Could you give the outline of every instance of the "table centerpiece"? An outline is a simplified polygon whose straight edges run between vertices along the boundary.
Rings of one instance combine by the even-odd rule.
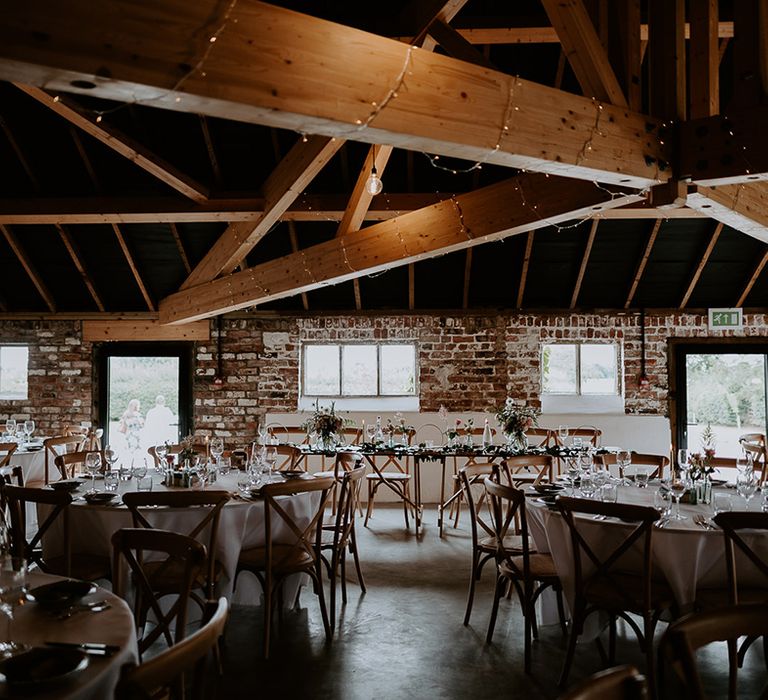
[[[523,403],[518,403],[508,396],[503,406],[497,409],[495,415],[502,432],[506,435],[508,449],[518,451],[525,451],[527,446],[526,430],[536,426],[540,411],[536,408]]]

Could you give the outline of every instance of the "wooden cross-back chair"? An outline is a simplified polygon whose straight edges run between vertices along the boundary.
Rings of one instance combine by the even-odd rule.
[[[115,593],[126,599],[127,592],[124,588],[124,581],[129,580],[133,583],[134,615],[137,629],[142,631],[138,643],[140,656],[162,636],[170,647],[182,640],[186,634],[188,602],[194,585],[205,568],[206,554],[205,546],[189,536],[169,531],[140,528],[125,528],[116,531],[112,536],[114,585]],[[159,565],[163,565],[167,562],[173,562],[175,585],[171,590],[156,588],[155,574]],[[167,595],[177,595],[176,599],[171,607],[164,613],[159,599]],[[153,614],[156,625],[147,632],[147,620],[150,610]],[[123,562],[127,563],[131,577],[124,577],[122,573]],[[152,557],[158,554],[165,556],[159,560]],[[175,628],[173,636],[170,629],[173,623]]]
[[[350,452],[337,452],[332,469],[315,472],[312,476],[320,478],[332,475],[336,482],[332,488],[331,496],[332,508],[332,515],[335,516],[337,512],[337,493],[346,472],[350,471],[354,468],[362,461],[362,457],[358,454]],[[355,499],[355,506],[360,512],[362,517],[362,508],[359,497],[359,487]]]
[[[10,465],[12,457],[18,448],[18,443],[14,442],[6,442],[4,443],[0,442],[0,468]]]
[[[379,457],[370,457],[369,460],[372,465],[376,465],[374,471],[366,475],[368,487],[366,515],[364,523],[365,527],[373,513],[375,496],[380,486],[387,483],[391,491],[403,498],[403,509],[406,528],[410,525],[408,516],[409,506],[406,499],[410,499],[410,483],[413,476],[410,471],[410,456],[382,455],[384,462],[380,467],[376,462]],[[406,432],[408,445],[411,444],[416,430],[410,430]]]
[[[77,435],[64,435],[47,438],[43,441],[45,457],[44,475],[45,485],[49,483],[51,472],[51,467],[55,461],[56,457],[73,452],[84,450],[85,437],[82,433]]]
[[[768,628],[768,603],[747,603],[737,605],[718,608],[689,615],[672,623],[666,631],[659,645],[659,661],[662,669],[672,668],[682,682],[680,688],[671,689],[664,697],[685,698],[700,700],[706,698],[705,687],[699,674],[696,651],[714,642],[726,642],[732,648],[741,637],[754,638],[765,635]],[[729,678],[729,699],[737,698],[737,685],[736,668],[731,666]],[[766,697],[768,690],[764,687],[759,697]],[[664,689],[668,689],[668,681],[665,677]]]
[[[749,433],[740,436],[739,441],[743,451],[752,457],[754,471],[760,472],[760,483],[765,484],[767,473],[766,466],[768,463],[768,452],[766,446],[766,438],[764,434],[756,433]]]
[[[138,491],[125,493],[122,499],[131,512],[134,527],[155,530],[157,526],[149,522],[157,515],[175,509],[183,509],[186,513],[199,512],[199,519],[189,531],[183,534],[192,539],[199,540],[205,537],[207,554],[204,564],[194,580],[190,597],[204,610],[206,601],[213,598],[215,585],[224,570],[215,555],[221,511],[229,499],[229,494],[225,491],[209,490],[184,490],[180,491]],[[154,590],[162,594],[172,593],[178,581],[180,570],[179,564],[171,558],[162,561],[154,562],[145,566],[145,573]],[[203,590],[203,596],[197,595],[196,590]]]
[[[552,481],[553,475],[553,458],[549,455],[519,455],[517,456],[505,457],[503,461],[511,483],[518,486],[525,484],[537,485],[544,481]]]
[[[297,448],[289,445],[281,444],[279,445],[270,445],[266,446],[266,450],[274,450],[277,455],[277,460],[274,467],[275,471],[294,470],[302,463],[302,452]]]
[[[633,666],[620,666],[601,671],[580,682],[566,693],[560,696],[560,700],[646,700],[649,696],[648,684],[644,676]]]
[[[548,428],[540,427],[527,428],[525,432],[529,447],[549,447],[553,440],[553,433],[557,433]]]
[[[638,453],[633,451],[631,454],[631,467],[637,467],[637,466],[650,468],[649,479],[663,479],[670,461],[667,456],[661,455]],[[618,465],[618,458],[616,453],[606,453],[597,457],[597,462],[610,471],[610,467]]]
[[[184,694],[182,679],[185,673],[192,670],[194,674],[194,681],[189,685],[194,699],[199,700],[206,697],[205,672],[205,662],[210,652],[216,649],[217,643],[223,634],[228,615],[228,606],[226,598],[221,597],[218,601],[214,612],[204,626],[168,649],[138,665],[127,665],[122,668],[120,679],[115,690],[115,700],[134,700],[161,697],[168,697],[172,700],[183,700]]]
[[[346,580],[346,554],[348,549],[352,555],[362,593],[367,592],[359,560],[355,526],[356,512],[362,480],[367,468],[353,455],[346,455],[347,459],[342,461],[343,466],[335,478],[340,482],[336,514],[332,523],[323,527],[324,534],[321,545],[321,556],[328,572],[330,583],[330,617],[331,629],[335,630],[336,590],[337,579],[340,573],[342,601],[345,605],[347,601]],[[337,466],[341,463],[337,458]],[[330,559],[324,553],[330,554]]]
[[[54,461],[58,474],[61,479],[72,479],[80,473],[84,473],[87,455],[95,453],[99,453],[101,459],[99,471],[103,473],[108,466],[103,451],[99,450],[83,450],[79,451],[57,455]]]
[[[69,515],[69,508],[73,498],[69,493],[47,489],[23,487],[5,483],[2,487],[4,499],[10,515],[11,533],[11,546],[15,556],[20,556],[39,567],[43,572],[93,581],[100,579],[110,579],[111,575],[109,557],[100,556],[95,554],[73,553]],[[43,538],[58,521],[61,525],[63,553],[44,557],[41,546]],[[37,530],[28,534],[26,514],[28,504],[46,506],[50,507],[50,512],[39,522]]]
[[[495,556],[497,573],[493,605],[486,640],[489,644],[492,640],[500,601],[508,584],[512,584],[519,598],[524,618],[524,668],[526,673],[530,673],[532,637],[537,636],[535,604],[542,592],[549,587],[556,591],[561,627],[565,631],[564,611],[562,600],[562,589],[551,555],[546,553],[537,553],[530,548],[524,492],[511,486],[500,484],[487,477],[484,482],[486,493],[490,500],[496,551]],[[510,530],[514,531],[517,522],[521,538],[510,540]],[[509,547],[510,541],[520,545],[515,547]]]
[[[254,574],[261,583],[264,593],[264,651],[265,659],[269,654],[273,609],[276,598],[281,599],[282,583],[294,573],[306,573],[313,580],[314,590],[318,598],[327,641],[332,635],[326,607],[322,581],[322,565],[320,559],[320,550],[322,538],[322,518],[330,490],[335,482],[333,475],[319,478],[302,478],[267,484],[261,488],[265,512],[265,538],[263,546],[241,550],[237,566],[237,573],[248,571]],[[304,520],[300,523],[284,508],[283,496],[292,496],[318,491],[317,506],[308,522]],[[288,531],[287,541],[273,542],[273,525],[277,522],[282,522]]]
[[[570,533],[573,556],[574,586],[574,603],[572,607],[572,624],[568,648],[560,679],[561,687],[567,682],[578,638],[583,633],[585,620],[594,612],[602,610],[610,615],[608,663],[613,664],[615,653],[616,617],[621,618],[631,627],[646,658],[649,683],[654,681],[653,632],[660,616],[664,611],[674,608],[674,596],[665,581],[654,580],[652,562],[653,524],[661,518],[659,512],[651,507],[603,502],[560,496],[556,502]],[[628,531],[619,544],[604,553],[598,553],[584,536],[583,529],[592,524],[592,518],[576,518],[577,515],[602,516],[620,519],[625,522]],[[627,571],[625,557],[634,547],[639,547],[641,564],[639,571]],[[642,616],[642,629],[629,614]],[[597,644],[603,657],[603,649],[598,637]]]
[[[0,467],[0,513],[7,524],[9,522],[8,518],[7,501],[5,493],[5,485],[15,485],[20,487],[24,487],[24,478],[22,466]]]

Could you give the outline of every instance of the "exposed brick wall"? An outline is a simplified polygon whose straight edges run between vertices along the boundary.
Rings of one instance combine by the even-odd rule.
[[[685,313],[649,314],[646,318],[646,373],[651,383],[647,389],[640,389],[640,316],[635,313],[538,315],[522,313],[518,314],[449,316],[429,315],[342,316],[227,319],[221,323],[222,383],[216,385],[218,328],[213,323],[211,343],[197,345],[194,386],[195,423],[198,433],[216,432],[239,440],[253,437],[257,423],[268,412],[295,412],[298,398],[300,345],[305,341],[415,341],[419,349],[421,411],[434,412],[442,404],[454,412],[482,411],[501,402],[507,394],[538,405],[541,341],[576,340],[616,340],[624,347],[625,409],[628,414],[667,415],[667,354],[669,338],[707,337],[706,316]],[[30,345],[30,399],[23,402],[0,402],[0,421],[11,415],[17,418],[35,417],[42,433],[56,433],[63,425],[93,419],[92,344],[81,342],[80,322],[26,321],[4,321],[0,323],[0,342],[24,342]],[[718,338],[768,336],[765,314],[746,315],[744,332],[718,332]]]

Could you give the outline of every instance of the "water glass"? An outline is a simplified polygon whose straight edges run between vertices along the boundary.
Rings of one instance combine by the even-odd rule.
[[[6,632],[0,642],[0,655],[10,655],[19,650],[21,646],[12,641],[11,626],[15,606],[25,601],[27,596],[27,562],[21,558],[5,555],[0,558],[0,612],[7,617],[7,623]]]
[[[579,490],[584,498],[590,499],[595,496],[595,484],[591,474],[582,473],[581,477]]]
[[[649,473],[646,469],[640,468],[635,474],[635,483],[638,488],[645,488],[648,486],[649,478]]]
[[[614,482],[607,482],[600,487],[599,492],[599,497],[602,502],[616,503],[618,496],[618,485]]]
[[[738,495],[745,499],[746,509],[749,510],[749,504],[757,489],[758,485],[753,473],[740,473],[737,478],[736,486]]]
[[[226,475],[230,472],[231,468],[231,457],[221,457],[218,461],[218,472],[222,475]]]
[[[761,490],[761,510],[764,512],[768,512],[768,483],[764,484]]]
[[[110,470],[104,473],[104,487],[106,491],[110,492],[117,491],[119,480],[119,475],[117,471]]]
[[[575,449],[580,450],[583,446],[583,442],[582,438],[578,436],[574,436],[572,439],[572,447]]]
[[[732,508],[732,499],[731,494],[723,492],[716,492],[713,493],[712,506],[713,515],[723,512],[730,512]]]
[[[136,485],[137,491],[152,491],[153,483],[152,477],[147,475],[136,478]]]
[[[671,491],[666,487],[660,487],[654,494],[654,507],[661,512],[662,516],[668,516],[671,511]]]

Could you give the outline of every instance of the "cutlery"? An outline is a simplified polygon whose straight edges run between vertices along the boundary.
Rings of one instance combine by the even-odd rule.
[[[662,529],[667,526],[670,520],[670,518],[669,517],[665,517],[656,522],[655,524],[657,528]]]
[[[696,514],[693,519],[695,524],[696,524],[704,529],[709,530],[713,530],[716,528],[702,515]]]
[[[56,617],[59,619],[67,619],[80,612],[89,611],[95,613],[101,612],[112,607],[106,600],[101,600],[88,603],[73,605],[59,613]]]
[[[45,641],[45,645],[54,647],[78,649],[88,654],[100,656],[111,656],[119,651],[121,647],[114,645],[109,645],[101,643],[75,643],[63,642]]]

